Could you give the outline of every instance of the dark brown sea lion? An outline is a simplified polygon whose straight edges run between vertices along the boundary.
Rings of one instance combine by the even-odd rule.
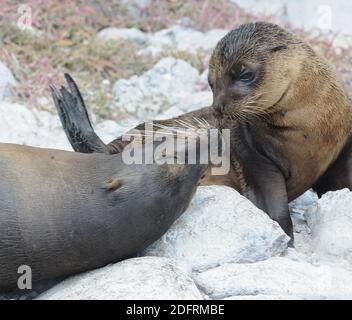
[[[179,120],[194,124],[194,118],[207,120],[213,127],[231,129],[231,171],[223,177],[213,177],[206,175],[203,184],[223,184],[233,187],[266,212],[283,227],[286,233],[292,237],[293,233],[288,207],[288,202],[294,199],[313,186],[320,193],[345,187],[352,188],[351,145],[352,111],[350,101],[342,83],[332,67],[325,59],[316,54],[310,46],[296,36],[274,24],[260,22],[246,24],[228,33],[217,45],[210,60],[209,83],[213,92],[213,105],[166,121],[155,121],[160,124],[173,126]],[[63,122],[66,133],[76,142],[72,144],[76,151],[85,152],[85,148],[79,145],[89,146],[91,153],[97,149],[107,153],[119,153],[125,144],[119,137],[107,145],[100,146],[92,136],[93,131],[84,111],[84,105],[76,87],[70,96],[56,104],[60,113],[65,113],[78,134],[73,137],[71,124]],[[84,122],[74,114],[79,106],[85,119]],[[144,128],[142,124],[136,128]]]
[[[122,154],[108,155],[101,153],[87,154],[29,147],[2,143],[0,147],[0,173],[1,177],[0,200],[0,293],[16,289],[19,276],[18,269],[23,265],[31,267],[33,283],[65,276],[103,266],[133,256],[161,237],[175,220],[185,211],[197,187],[199,180],[207,168],[208,164],[163,164],[140,164],[125,165]],[[152,144],[152,151],[162,142]]]

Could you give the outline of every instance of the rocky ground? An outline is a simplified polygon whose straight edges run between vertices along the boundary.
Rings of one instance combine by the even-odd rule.
[[[319,200],[313,192],[309,191],[291,204],[290,208],[295,227],[296,248],[287,248],[288,238],[277,224],[235,191],[229,188],[215,186],[211,187],[200,187],[189,208],[161,239],[147,249],[138,257],[69,278],[40,295],[38,299],[291,299],[352,299],[352,192],[344,190],[326,194]],[[152,55],[156,61],[155,65],[144,73],[116,81],[111,87],[112,100],[108,106],[114,114],[119,114],[118,121],[113,117],[109,120],[97,120],[95,114],[91,115],[97,132],[107,143],[143,120],[167,118],[211,104],[212,97],[207,81],[207,70],[199,70],[185,60],[167,54],[170,49],[178,49],[191,54],[198,53],[206,66],[212,47],[227,31],[220,29],[204,32],[176,26],[156,32],[143,32],[134,28],[126,29],[108,28],[99,32],[95,39],[100,42],[124,40],[138,45],[138,56]],[[7,66],[0,62],[0,141],[43,147],[71,150],[56,114],[46,111],[42,108],[29,107],[15,98],[12,93],[18,83]],[[43,105],[52,105],[51,101],[43,97]]]

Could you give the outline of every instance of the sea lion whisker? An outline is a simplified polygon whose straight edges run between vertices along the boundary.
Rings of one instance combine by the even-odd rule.
[[[232,115],[233,116],[240,122],[242,122],[246,121],[246,118],[244,114],[240,111],[238,112],[233,112]]]
[[[204,121],[205,125],[207,128],[211,128],[211,126],[207,120],[203,118],[202,119],[201,117],[202,121]]]
[[[167,130],[171,130],[171,131],[175,129],[176,128],[178,127],[163,125],[164,124],[159,124],[155,123],[154,125],[153,123],[153,126],[159,128]]]
[[[200,123],[202,127],[202,128],[207,129],[213,128],[212,127],[206,119],[202,117],[200,118],[196,117],[196,118]]]
[[[198,118],[197,117],[193,117],[193,118],[201,127],[202,128],[206,129],[206,127],[204,123]]]
[[[177,122],[175,123],[178,123],[184,127],[191,129],[193,129],[198,128],[193,125],[185,121],[179,119],[175,121]]]

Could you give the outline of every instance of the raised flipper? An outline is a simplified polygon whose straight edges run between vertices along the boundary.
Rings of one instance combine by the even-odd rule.
[[[60,92],[52,85],[51,87],[52,96],[65,132],[71,145],[76,152],[87,153],[94,153],[92,152],[113,154],[120,153],[128,142],[119,137],[111,142],[107,145],[97,136],[91,124],[83,99],[75,82],[69,74],[64,74],[70,91],[68,91],[65,87],[61,87]],[[195,111],[187,113],[172,119],[154,121],[154,124],[169,126],[179,125],[176,121],[181,121],[195,125],[200,121],[208,124],[217,128],[213,107],[206,107]],[[144,122],[136,127],[136,129],[144,130]]]
[[[289,245],[293,247],[293,226],[288,205],[288,197],[286,187],[287,172],[285,164],[272,157],[271,149],[265,147],[273,144],[273,141],[268,142],[265,137],[258,136],[256,132],[255,126],[252,127],[248,124],[241,125],[236,134],[237,138],[236,144],[237,156],[241,162],[246,164],[243,168],[244,176],[245,174],[247,190],[244,195],[259,208],[268,214],[270,218],[277,222],[285,232],[291,239]]]
[[[350,189],[352,192],[352,135],[346,144],[344,148],[338,157],[335,161],[328,169],[319,179],[313,187],[313,189],[317,192],[319,197],[329,191],[334,191],[346,188]]]
[[[69,90],[62,86],[59,92],[54,86],[50,86],[53,99],[56,107],[63,127],[67,137],[72,147],[76,152],[87,153],[91,153],[95,152],[100,153],[108,153],[108,149],[104,142],[95,133],[90,121],[83,99],[75,82],[69,74],[65,74],[65,77],[68,84]]]

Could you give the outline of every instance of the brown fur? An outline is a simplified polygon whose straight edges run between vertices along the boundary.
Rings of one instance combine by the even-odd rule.
[[[241,122],[259,123],[257,127],[262,134],[272,136],[280,142],[276,144],[277,150],[289,170],[289,178],[287,182],[287,191],[290,200],[294,199],[310,187],[324,172],[327,168],[337,157],[344,145],[351,131],[351,122],[352,116],[350,104],[342,83],[331,66],[324,58],[317,55],[309,45],[303,42],[294,35],[274,25],[266,23],[256,23],[243,26],[231,32],[220,41],[211,57],[210,64],[209,80],[213,89],[214,97],[214,104],[223,103],[224,107],[221,117],[221,128],[232,128],[234,118]],[[261,79],[257,85],[246,94],[231,97],[230,88],[232,83],[228,81],[228,71],[241,65],[256,66],[259,71]],[[278,45],[284,45],[281,50],[270,51]]]

